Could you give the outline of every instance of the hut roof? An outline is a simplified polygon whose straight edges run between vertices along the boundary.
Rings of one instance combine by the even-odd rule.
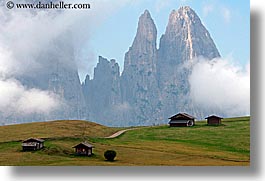
[[[94,147],[94,146],[86,142],[82,142],[72,147],[75,148],[81,146],[88,147],[86,148],[90,148]]]
[[[212,115],[205,118],[206,119],[213,118],[217,118],[222,119],[224,118],[214,115]]]
[[[45,140],[38,138],[29,138],[25,140],[24,139],[23,143],[28,142],[44,142]]]
[[[175,119],[181,117],[185,117],[189,119],[194,119],[196,118],[186,113],[179,113],[167,119]]]

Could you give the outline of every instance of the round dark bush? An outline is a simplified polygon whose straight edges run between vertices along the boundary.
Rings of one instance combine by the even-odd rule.
[[[112,161],[113,161],[116,156],[116,152],[113,150],[107,150],[106,152],[105,150],[104,157],[107,159],[105,160]]]

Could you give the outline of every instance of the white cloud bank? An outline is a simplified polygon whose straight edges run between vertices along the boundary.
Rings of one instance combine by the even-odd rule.
[[[78,49],[87,42],[92,31],[112,13],[116,10],[127,4],[131,4],[139,1],[121,0],[114,1],[110,0],[103,0],[101,1],[91,1],[91,10],[80,10],[75,11],[69,10],[56,12],[55,10],[43,11],[39,10],[34,12],[27,10],[8,10],[4,5],[0,7],[0,106],[2,117],[8,116],[14,113],[27,115],[38,113],[49,114],[49,112],[59,108],[61,103],[57,96],[46,91],[24,87],[16,78],[26,73],[32,73],[31,70],[40,66],[43,62],[38,62],[38,55],[44,50],[50,48],[54,48],[51,42],[66,31],[71,31],[74,37],[75,48]],[[202,105],[207,108],[208,106],[220,107],[231,113],[249,113],[249,94],[250,90],[249,81],[249,71],[244,71],[225,60],[220,59],[209,63],[205,61],[198,61],[194,67],[190,78],[191,90],[191,95],[194,101]],[[230,12],[224,9],[224,15],[230,20]],[[209,14],[212,8],[204,10]],[[83,68],[84,61],[79,65]],[[90,1],[81,1],[85,3]]]
[[[249,65],[244,69],[231,63],[230,59],[223,59],[219,58],[210,61],[202,60],[204,59],[197,60],[192,70],[189,80],[191,88],[190,90],[190,94],[193,101],[207,110],[208,109],[217,109],[221,110],[225,114],[231,116],[235,116],[250,115],[250,67]]]
[[[14,51],[3,48],[4,46],[0,43],[0,119],[6,119],[7,117],[22,116],[28,116],[31,114],[38,114],[47,115],[51,112],[56,110],[60,108],[61,102],[57,96],[47,91],[36,89],[28,89],[22,85],[19,81],[13,77],[23,72],[19,70],[25,70],[29,68],[24,65],[23,67],[23,61],[20,62],[19,59],[14,58]]]
[[[48,113],[57,109],[60,107],[60,103],[59,98],[55,95],[46,91],[44,91],[36,89],[27,89],[23,86],[16,80],[12,79],[2,80],[0,78],[0,113],[3,113],[1,114],[6,116],[19,115],[17,116],[22,115],[24,116],[32,114],[48,114]]]
[[[88,41],[92,31],[112,13],[117,9],[129,2],[128,0],[124,1],[114,1],[109,0],[95,1],[82,0],[77,3],[91,3],[91,10],[67,10],[63,11],[49,10],[36,10],[14,9],[10,10],[5,7],[5,3],[1,3],[0,10],[0,119],[4,119],[13,115],[29,116],[31,114],[48,114],[54,110],[59,109],[62,104],[61,100],[55,95],[47,91],[36,89],[28,88],[24,86],[18,81],[21,76],[25,75],[34,77],[35,73],[43,67],[47,62],[39,57],[43,52],[56,48],[53,42],[59,37],[66,32],[71,34],[74,41],[65,41],[72,44],[64,46],[71,46],[78,50]],[[75,58],[81,62],[75,62],[82,68],[84,64],[82,61],[88,61],[78,57]],[[25,1],[18,1],[22,3]],[[14,2],[19,2],[15,0]]]

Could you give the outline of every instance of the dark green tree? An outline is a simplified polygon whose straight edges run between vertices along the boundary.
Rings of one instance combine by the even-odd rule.
[[[114,159],[116,156],[116,151],[112,150],[107,150],[106,152],[105,150],[104,156],[106,160],[110,161],[114,161]]]

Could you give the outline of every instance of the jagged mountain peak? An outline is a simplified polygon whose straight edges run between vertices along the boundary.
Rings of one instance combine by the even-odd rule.
[[[203,25],[199,17],[194,10],[187,6],[172,11],[170,15],[166,31],[160,40],[159,49],[156,46],[157,32],[156,26],[149,11],[145,10],[139,18],[136,35],[131,46],[125,55],[124,62],[124,68],[121,76],[119,73],[119,68],[115,60],[108,60],[99,56],[99,62],[94,71],[94,78],[83,86],[84,93],[88,107],[90,118],[93,120],[97,120],[101,123],[115,125],[144,125],[154,123],[162,123],[168,115],[174,114],[177,111],[182,111],[189,112],[197,116],[204,110],[191,104],[189,97],[189,92],[190,86],[188,82],[190,71],[186,64],[193,61],[194,58],[201,56],[210,59],[220,56],[218,51],[206,28]],[[110,120],[110,122],[105,121]]]
[[[181,7],[177,10],[173,9],[175,10],[172,10],[171,15],[177,14],[182,15],[192,14],[196,14],[194,10],[188,6],[183,6]]]
[[[180,7],[177,11],[177,12],[186,14],[187,13],[195,13],[195,11],[189,6],[184,6]]]
[[[174,10],[171,12],[165,34],[162,37],[160,43],[160,51],[165,55],[171,54],[171,57],[167,57],[168,60],[173,63],[181,63],[187,60],[190,60],[196,57],[201,56],[206,57],[204,58],[210,59],[221,56],[220,55],[210,35],[210,34],[202,23],[199,17],[193,9],[188,6],[184,6],[179,8],[178,10]]]
[[[151,15],[148,10],[145,10],[143,14],[140,17],[138,23],[137,33],[134,41],[134,45],[135,43],[139,43],[140,40],[155,41],[157,36],[157,30],[154,22],[151,16]]]
[[[200,19],[194,10],[188,6],[183,6],[185,7],[180,7],[177,11],[175,10],[172,11],[169,17],[168,29],[175,29],[176,25],[178,25],[180,27],[184,27],[197,24],[201,24],[201,20]]]
[[[141,66],[142,65],[147,65],[148,69],[155,69],[155,65],[154,63],[156,60],[156,56],[157,50],[156,46],[157,32],[156,26],[148,10],[145,10],[143,14],[140,17],[138,23],[137,32],[131,47],[129,49],[125,56],[124,65],[124,70],[125,70],[131,65]]]
[[[154,22],[152,18],[151,14],[147,9],[140,15],[138,23],[138,27],[142,25],[144,25],[148,23],[149,25],[153,25],[154,23]]]
[[[142,19],[143,17],[147,18],[151,18],[151,16],[150,12],[146,9],[142,15],[141,14]]]
[[[99,64],[104,63],[108,63],[108,60],[105,58],[101,56],[98,57],[99,63],[98,61]]]

